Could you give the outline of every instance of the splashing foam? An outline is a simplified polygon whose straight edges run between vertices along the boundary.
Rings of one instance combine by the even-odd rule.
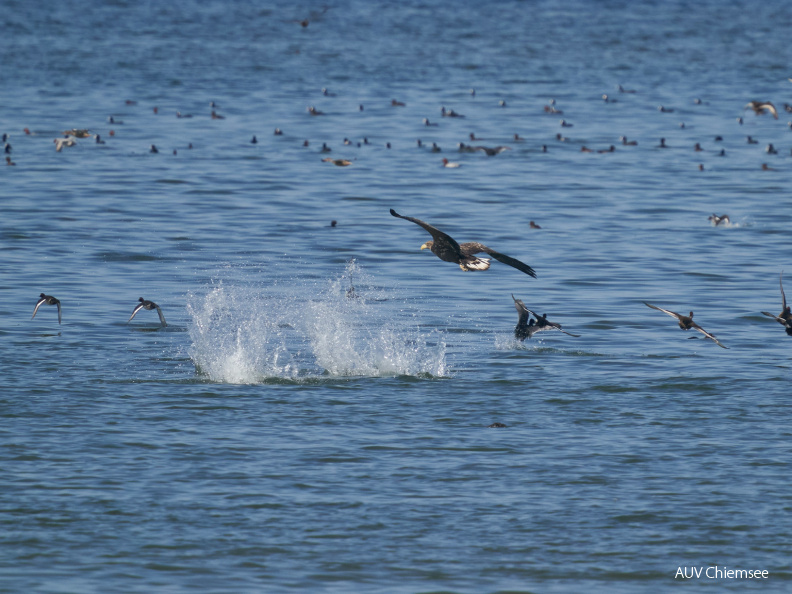
[[[271,379],[298,381],[330,376],[361,376],[370,377],[399,375],[430,376],[447,376],[445,358],[446,346],[441,333],[423,331],[409,325],[393,306],[396,302],[382,289],[372,289],[356,262],[348,263],[343,274],[320,287],[299,281],[265,287],[215,285],[206,295],[188,294],[188,310],[193,320],[190,330],[192,345],[190,353],[198,373],[213,381],[229,383],[257,383]]]

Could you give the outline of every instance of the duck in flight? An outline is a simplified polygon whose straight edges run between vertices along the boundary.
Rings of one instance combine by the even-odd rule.
[[[785,327],[785,330],[788,335],[792,336],[792,309],[787,305],[782,282],[783,272],[782,270],[780,277],[780,281],[779,281],[782,298],[782,312],[777,316],[769,312],[763,311],[761,313],[769,317],[773,318]]]
[[[719,216],[714,213],[707,218],[713,226],[717,226],[722,225],[725,227],[731,226],[730,217],[726,214]]]
[[[422,227],[432,235],[433,240],[425,243],[421,246],[421,250],[428,248],[441,260],[458,264],[463,271],[482,271],[490,268],[490,259],[475,257],[479,253],[487,253],[497,260],[535,278],[537,274],[530,266],[516,259],[496,251],[478,242],[471,242],[460,244],[447,234],[419,219],[401,215],[390,208],[390,215],[410,221]]]
[[[519,316],[517,325],[514,330],[515,338],[521,341],[531,337],[531,336],[540,329],[535,325],[536,321],[532,318],[530,318],[530,312],[521,300],[515,299],[512,293],[513,300]]]
[[[140,296],[139,303],[134,309],[127,323],[129,323],[141,309],[152,310],[156,309],[159,316],[162,328],[168,326],[160,307],[155,303],[151,301],[146,300]]]
[[[58,312],[58,321],[61,325],[61,306],[60,302],[57,298],[41,293],[39,299],[36,304],[31,320],[34,318],[40,306],[44,304],[51,305],[56,305]]]
[[[519,316],[517,325],[514,330],[515,338],[521,341],[531,337],[535,333],[543,330],[552,329],[556,329],[568,335],[575,337],[581,336],[564,331],[561,325],[547,320],[546,313],[540,316],[525,306],[522,300],[517,300],[512,293],[512,297]],[[534,319],[529,317],[534,315]]]
[[[749,108],[753,110],[757,115],[761,115],[766,112],[771,113],[775,119],[778,119],[778,114],[776,109],[774,105],[770,102],[755,101],[751,101],[745,106],[744,110]]]
[[[678,321],[679,327],[684,330],[695,329],[713,341],[721,347],[727,349],[728,347],[719,342],[715,336],[706,331],[693,321],[693,312],[691,311],[688,316],[682,315],[653,305],[646,302],[643,303],[651,308],[661,311],[674,318]]]

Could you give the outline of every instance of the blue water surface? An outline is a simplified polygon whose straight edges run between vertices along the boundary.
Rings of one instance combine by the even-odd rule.
[[[785,2],[456,2],[421,1],[320,3],[63,1],[52,4],[6,0],[0,13],[0,132],[7,134],[9,165],[0,166],[0,592],[388,592],[656,592],[709,585],[720,591],[786,592],[792,587],[790,342],[781,325],[760,312],[782,312],[780,278],[789,253],[792,82],[791,12]],[[434,225],[460,242],[480,241],[535,268],[536,280],[495,260],[487,272],[464,272],[419,247],[432,237],[417,225],[389,216],[390,208]],[[579,337],[546,330],[521,343],[512,334],[518,318],[512,296]],[[688,314],[729,348],[724,349],[643,302]],[[767,577],[680,577],[678,569],[767,570]],[[145,309],[127,323],[140,296],[160,304],[168,325]],[[54,140],[77,128],[90,135],[56,152]],[[63,323],[52,305],[32,311],[41,292],[61,300]],[[508,148],[496,156],[459,150],[459,144]],[[745,108],[750,101],[772,101],[779,117]],[[729,223],[713,226],[708,216],[729,214]]]

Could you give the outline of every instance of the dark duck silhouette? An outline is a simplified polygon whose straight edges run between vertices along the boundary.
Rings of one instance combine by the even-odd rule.
[[[40,306],[44,304],[49,305],[56,305],[58,313],[58,321],[61,325],[61,305],[60,301],[56,298],[52,296],[41,293],[39,299],[36,304],[31,320],[35,317],[38,310]]]
[[[787,305],[782,282],[783,270],[780,275],[780,279],[779,281],[782,298],[782,312],[777,316],[769,312],[763,311],[761,313],[769,317],[773,318],[785,327],[785,330],[788,335],[792,336],[792,309]]]
[[[546,314],[539,315],[526,307],[522,301],[515,298],[512,293],[512,297],[519,315],[518,323],[515,329],[515,337],[522,341],[527,337],[529,338],[535,333],[544,330],[555,329],[561,332],[574,337],[580,337],[580,335],[570,333],[562,329],[561,324],[549,321]],[[528,319],[531,314],[535,318]]]
[[[643,303],[651,308],[661,311],[674,318],[678,321],[679,327],[684,330],[694,329],[701,333],[706,337],[713,341],[721,347],[727,349],[728,347],[719,342],[715,336],[705,330],[693,321],[693,312],[691,311],[688,316],[687,316],[655,306],[646,302]]]
[[[140,297],[138,301],[140,302],[134,309],[127,323],[129,323],[141,309],[152,310],[156,309],[161,323],[162,328],[167,326],[163,313],[160,306],[153,302]]]

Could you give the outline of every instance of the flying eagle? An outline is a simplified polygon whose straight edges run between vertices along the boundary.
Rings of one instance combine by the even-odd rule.
[[[490,266],[490,259],[475,257],[479,252],[488,254],[497,260],[535,278],[537,274],[530,266],[516,259],[496,251],[478,242],[458,243],[450,236],[436,228],[416,218],[401,215],[390,208],[390,215],[410,221],[422,227],[432,235],[433,240],[422,244],[421,249],[428,248],[443,261],[457,263],[463,271],[478,271],[487,270]]]

